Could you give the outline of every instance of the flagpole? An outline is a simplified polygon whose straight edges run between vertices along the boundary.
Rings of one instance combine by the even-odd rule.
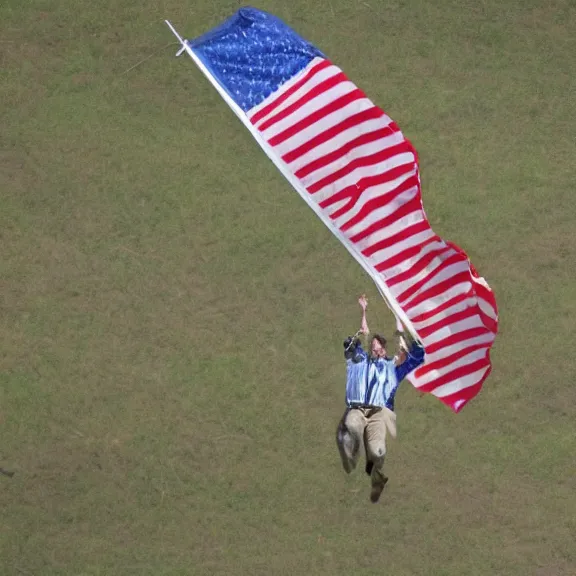
[[[182,47],[175,56],[179,56],[185,51],[190,57],[249,131],[269,158],[314,212],[339,240],[373,280],[386,303],[396,317],[410,333],[415,340],[422,342],[410,320],[394,299],[389,289],[376,271],[366,263],[362,255],[333,223],[323,215],[320,208],[312,199],[310,195],[297,178],[290,172],[285,164],[274,153],[272,148],[253,124],[249,120],[244,112],[221,86],[194,52],[188,43],[178,33],[169,21],[165,19],[165,22],[178,40]]]

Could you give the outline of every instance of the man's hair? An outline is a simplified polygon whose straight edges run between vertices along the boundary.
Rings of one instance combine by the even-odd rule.
[[[381,346],[385,348],[387,343],[387,341],[382,335],[378,334],[373,334],[371,341],[375,339],[376,340],[380,343]]]

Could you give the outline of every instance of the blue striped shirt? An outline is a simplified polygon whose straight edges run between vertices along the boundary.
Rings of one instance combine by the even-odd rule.
[[[406,360],[397,367],[393,359],[383,358],[372,359],[359,345],[356,349],[362,359],[356,363],[351,359],[346,359],[347,369],[346,398],[347,405],[358,404],[386,407],[394,411],[394,398],[399,385],[404,378],[424,362],[424,348],[414,343],[406,355]]]

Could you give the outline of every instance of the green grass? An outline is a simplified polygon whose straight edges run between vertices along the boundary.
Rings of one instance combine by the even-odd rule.
[[[495,291],[500,309],[500,332],[493,351],[493,372],[480,395],[456,416],[431,396],[420,398],[407,383],[397,399],[399,437],[390,447],[388,470],[391,480],[379,505],[370,505],[368,479],[360,473],[347,477],[341,469],[333,435],[343,408],[342,338],[358,326],[357,295],[365,291],[372,300],[370,326],[390,333],[395,325],[368,278],[286,182],[190,60],[173,58],[177,47],[162,20],[167,17],[189,39],[204,32],[238,9],[238,2],[5,0],[0,8],[0,467],[16,472],[12,478],[0,475],[0,574],[8,576],[295,575],[571,576],[576,573],[575,360],[571,351],[576,313],[574,200],[576,7],[571,0],[484,2],[268,1],[256,5],[277,14],[319,47],[396,120],[420,153],[425,209],[436,232],[464,248]]]

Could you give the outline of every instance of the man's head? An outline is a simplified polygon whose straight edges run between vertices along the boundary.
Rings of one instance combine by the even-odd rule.
[[[378,334],[374,334],[371,343],[371,354],[372,358],[385,358],[387,354],[386,346],[387,342],[385,338]]]

